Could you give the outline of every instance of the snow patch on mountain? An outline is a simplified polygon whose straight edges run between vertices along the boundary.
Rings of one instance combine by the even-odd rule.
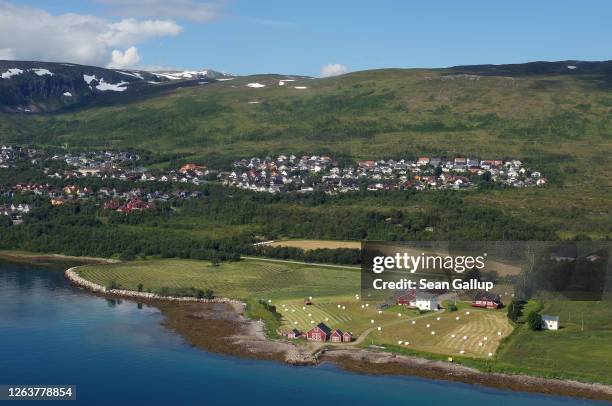
[[[83,74],[84,81],[93,89],[94,87],[100,91],[115,91],[122,92],[126,90],[129,83],[122,81],[116,84],[106,82],[103,77],[99,79],[94,75],[89,75]],[[92,83],[94,80],[99,83],[93,87]]]
[[[42,76],[46,75],[53,76],[53,73],[47,69],[43,68],[35,68],[23,70],[18,68],[10,68],[5,72],[1,73],[1,79],[9,79],[13,76],[22,74],[26,72],[32,72],[38,76]]]
[[[84,81],[89,85],[91,85],[91,83],[93,80],[97,80],[96,76],[94,75],[88,75],[84,74],[83,77]]]
[[[51,76],[55,75],[52,72],[47,69],[41,68],[35,68],[30,71],[33,71],[36,75],[41,76],[47,75]]]
[[[294,86],[294,88],[300,90],[307,89],[307,86]]]
[[[72,97],[72,94],[69,92],[65,92],[64,91],[63,96],[68,97]]]
[[[168,72],[151,72],[156,76],[165,78],[171,80],[190,79],[194,79],[212,77],[214,78],[214,74],[211,75],[211,72],[208,70],[203,70],[201,71],[188,71],[176,72],[172,71]]]
[[[137,78],[137,79],[144,80],[144,79],[140,73],[136,72],[131,72],[119,71],[115,71],[121,74]]]
[[[113,91],[122,92],[126,90],[129,83],[123,81],[119,83],[115,84],[109,83],[104,81],[103,77],[99,83],[96,87],[97,90],[104,91]]]
[[[249,83],[246,85],[247,87],[256,88],[261,88],[265,87],[265,85],[257,82],[252,82],[254,83]]]
[[[23,71],[22,69],[14,68],[10,68],[5,72],[4,72],[0,75],[2,79],[8,79],[12,77],[13,76],[18,75],[23,73]]]

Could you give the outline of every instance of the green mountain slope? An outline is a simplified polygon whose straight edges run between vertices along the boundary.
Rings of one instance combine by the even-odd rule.
[[[515,157],[525,161],[548,175],[552,183],[547,189],[497,191],[467,197],[473,204],[499,207],[533,222],[550,221],[570,235],[586,230],[596,238],[611,232],[612,170],[612,95],[610,62],[592,63],[571,61],[567,62],[498,66],[487,65],[431,70],[410,70],[392,69],[358,72],[334,78],[317,79],[269,75],[250,76],[196,86],[174,88],[161,94],[138,98],[122,98],[69,111],[46,115],[20,115],[4,114],[0,116],[0,141],[81,148],[136,148],[155,152],[160,160],[203,161],[212,164],[227,163],[236,158],[277,153],[328,153],[338,158],[412,158],[419,155],[498,157]]]

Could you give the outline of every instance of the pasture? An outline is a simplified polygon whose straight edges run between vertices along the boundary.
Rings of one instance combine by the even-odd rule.
[[[216,296],[249,299],[303,298],[310,296],[328,296],[346,294],[354,294],[359,292],[360,274],[358,269],[322,267],[289,263],[251,260],[244,260],[237,262],[224,262],[217,266],[205,261],[174,259],[136,261],[113,264],[91,265],[79,268],[79,274],[86,279],[104,286],[114,281],[123,288],[137,290],[138,284],[143,284],[144,290],[155,291],[163,287],[180,288],[212,289]]]

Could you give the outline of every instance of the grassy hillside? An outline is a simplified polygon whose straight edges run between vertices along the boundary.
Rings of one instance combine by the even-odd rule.
[[[173,90],[161,96],[49,115],[0,115],[0,141],[85,148],[135,148],[153,151],[164,164],[197,160],[214,165],[225,164],[236,158],[285,152],[302,153],[328,153],[337,158],[410,158],[420,155],[473,155],[481,157],[517,157],[548,175],[552,183],[547,189],[529,189],[473,194],[466,199],[469,204],[495,207],[534,223],[546,222],[558,228],[564,238],[586,231],[593,237],[602,238],[612,232],[612,216],[609,203],[612,198],[612,95],[607,73],[562,74],[555,71],[533,74],[529,70],[496,72],[481,68],[457,69],[439,70],[404,70],[394,69],[360,72],[329,79],[299,79],[279,87],[279,80],[286,76],[262,75]],[[263,88],[247,87],[254,82],[265,84]]]

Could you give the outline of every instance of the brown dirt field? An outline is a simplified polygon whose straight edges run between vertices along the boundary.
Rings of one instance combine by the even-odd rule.
[[[291,247],[300,248],[305,250],[324,249],[351,248],[354,249],[361,249],[361,242],[357,241],[341,241],[319,240],[284,240],[282,241],[276,241],[270,244],[270,246],[277,247]]]

